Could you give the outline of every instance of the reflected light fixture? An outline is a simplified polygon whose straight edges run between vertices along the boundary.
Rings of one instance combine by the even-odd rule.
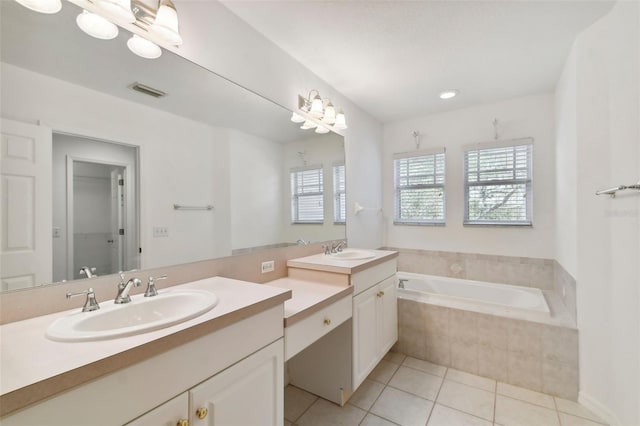
[[[98,7],[105,12],[109,16],[116,17],[128,23],[132,23],[136,22],[136,18],[132,11],[131,6],[131,0],[99,0],[95,2]]]
[[[171,0],[161,0],[154,22],[150,25],[150,30],[169,42],[170,43],[176,46],[181,45],[183,41],[179,33],[178,26],[178,18],[175,6]]]
[[[155,59],[161,56],[162,52],[161,48],[154,43],[136,34],[135,34],[127,41],[127,45],[131,52],[143,58],[150,59]]]
[[[61,0],[15,0],[20,4],[29,9],[40,13],[49,14],[54,14],[60,11],[62,7]]]
[[[440,99],[446,100],[449,99],[453,98],[458,95],[459,91],[457,90],[448,90],[441,92],[439,95]]]
[[[342,130],[347,128],[345,115],[342,109],[337,109],[333,104],[330,99],[323,99],[318,90],[314,89],[309,92],[308,97],[298,96],[298,106],[299,110],[304,112],[315,119],[317,119],[327,126],[320,126],[312,120],[305,120],[305,118],[295,112],[292,114],[291,121],[297,123],[304,122],[302,129],[306,129],[317,128],[316,133],[327,133],[334,129],[338,129]]]
[[[83,10],[83,12],[77,16],[76,23],[81,30],[92,37],[104,40],[109,40],[117,37],[119,31],[117,26],[111,22],[99,15]]]

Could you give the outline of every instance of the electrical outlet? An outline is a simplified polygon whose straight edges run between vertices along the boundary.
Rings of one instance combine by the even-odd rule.
[[[153,236],[154,238],[163,237],[168,237],[169,235],[168,227],[153,227]]]
[[[265,273],[274,271],[275,267],[275,263],[272,259],[271,261],[262,262],[261,267],[261,273]]]

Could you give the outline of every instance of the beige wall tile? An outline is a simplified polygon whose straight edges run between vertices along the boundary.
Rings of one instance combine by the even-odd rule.
[[[498,349],[508,349],[508,327],[507,323],[511,320],[491,315],[477,314],[477,321],[478,343],[482,346],[487,346]]]
[[[429,333],[444,336],[449,336],[449,313],[450,309],[433,305],[421,304],[422,313],[425,320],[425,330]]]
[[[542,325],[526,321],[513,320],[508,322],[508,348],[509,352],[515,352],[529,355],[530,356],[540,357],[542,353],[542,346],[541,339]]]
[[[540,358],[516,352],[508,352],[508,377],[507,382],[510,384],[523,387],[537,391],[542,391],[542,362]]]
[[[541,333],[542,351],[543,360],[567,363],[577,367],[578,359],[578,330],[562,327],[544,326]]]
[[[439,335],[427,335],[427,353],[426,360],[427,360],[436,364],[447,366],[451,365],[450,343],[448,337]]]
[[[479,375],[501,381],[506,381],[508,378],[508,352],[504,349],[498,349],[487,346],[479,345],[478,350],[478,373]]]
[[[451,342],[455,341],[467,343],[478,343],[478,314],[473,312],[455,309],[449,309],[449,335]]]
[[[542,392],[567,399],[576,400],[578,396],[578,370],[577,365],[573,365],[560,362],[549,361],[545,360],[542,365]]]
[[[475,374],[478,373],[478,343],[473,343],[457,341],[450,341],[450,348],[451,353],[450,358],[450,366],[456,369]]]

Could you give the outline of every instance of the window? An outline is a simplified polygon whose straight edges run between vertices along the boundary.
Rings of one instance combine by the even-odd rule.
[[[334,224],[344,224],[346,221],[346,189],[345,168],[345,164],[335,165],[333,167],[334,212]]]
[[[321,166],[302,169],[295,169],[290,172],[292,201],[291,206],[292,223],[323,223],[324,219],[323,190],[323,170]]]
[[[464,157],[465,213],[464,224],[512,225],[532,225],[532,139],[528,138],[517,141],[512,141],[509,146],[498,146],[466,150]]]
[[[425,151],[408,154],[398,154],[394,156],[395,196],[395,207],[394,224],[430,224],[441,225],[445,223],[445,153],[443,148],[436,151]]]

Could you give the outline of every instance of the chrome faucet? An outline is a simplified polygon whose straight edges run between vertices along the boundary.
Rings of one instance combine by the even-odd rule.
[[[132,278],[125,282],[124,274],[120,274],[120,278],[121,280],[118,286],[118,293],[114,301],[114,303],[118,304],[122,304],[131,302],[131,297],[129,296],[129,292],[133,286],[137,287],[141,286],[142,282],[139,278]]]
[[[398,288],[404,289],[405,287],[405,283],[409,280],[407,279],[401,279],[403,278],[399,279]]]
[[[85,303],[82,309],[82,312],[89,312],[94,311],[100,309],[100,307],[96,299],[94,289],[89,287],[88,289],[80,292],[71,292],[66,294],[67,299],[69,299],[82,295],[86,294],[87,296]]]
[[[157,289],[155,285],[155,281],[159,280],[163,280],[168,278],[166,274],[159,277],[155,277],[149,276],[148,281],[148,286],[146,291],[145,292],[144,297],[152,297],[157,295],[158,293]]]
[[[324,250],[324,254],[327,255],[334,254],[342,251],[344,247],[346,247],[347,242],[345,241],[347,240],[343,240],[337,243],[334,241],[331,242],[331,245],[323,245]]]
[[[92,278],[98,276],[94,273],[96,272],[96,268],[94,267],[88,267],[84,266],[80,268],[79,273],[79,274],[84,275],[86,275],[87,278]]]

